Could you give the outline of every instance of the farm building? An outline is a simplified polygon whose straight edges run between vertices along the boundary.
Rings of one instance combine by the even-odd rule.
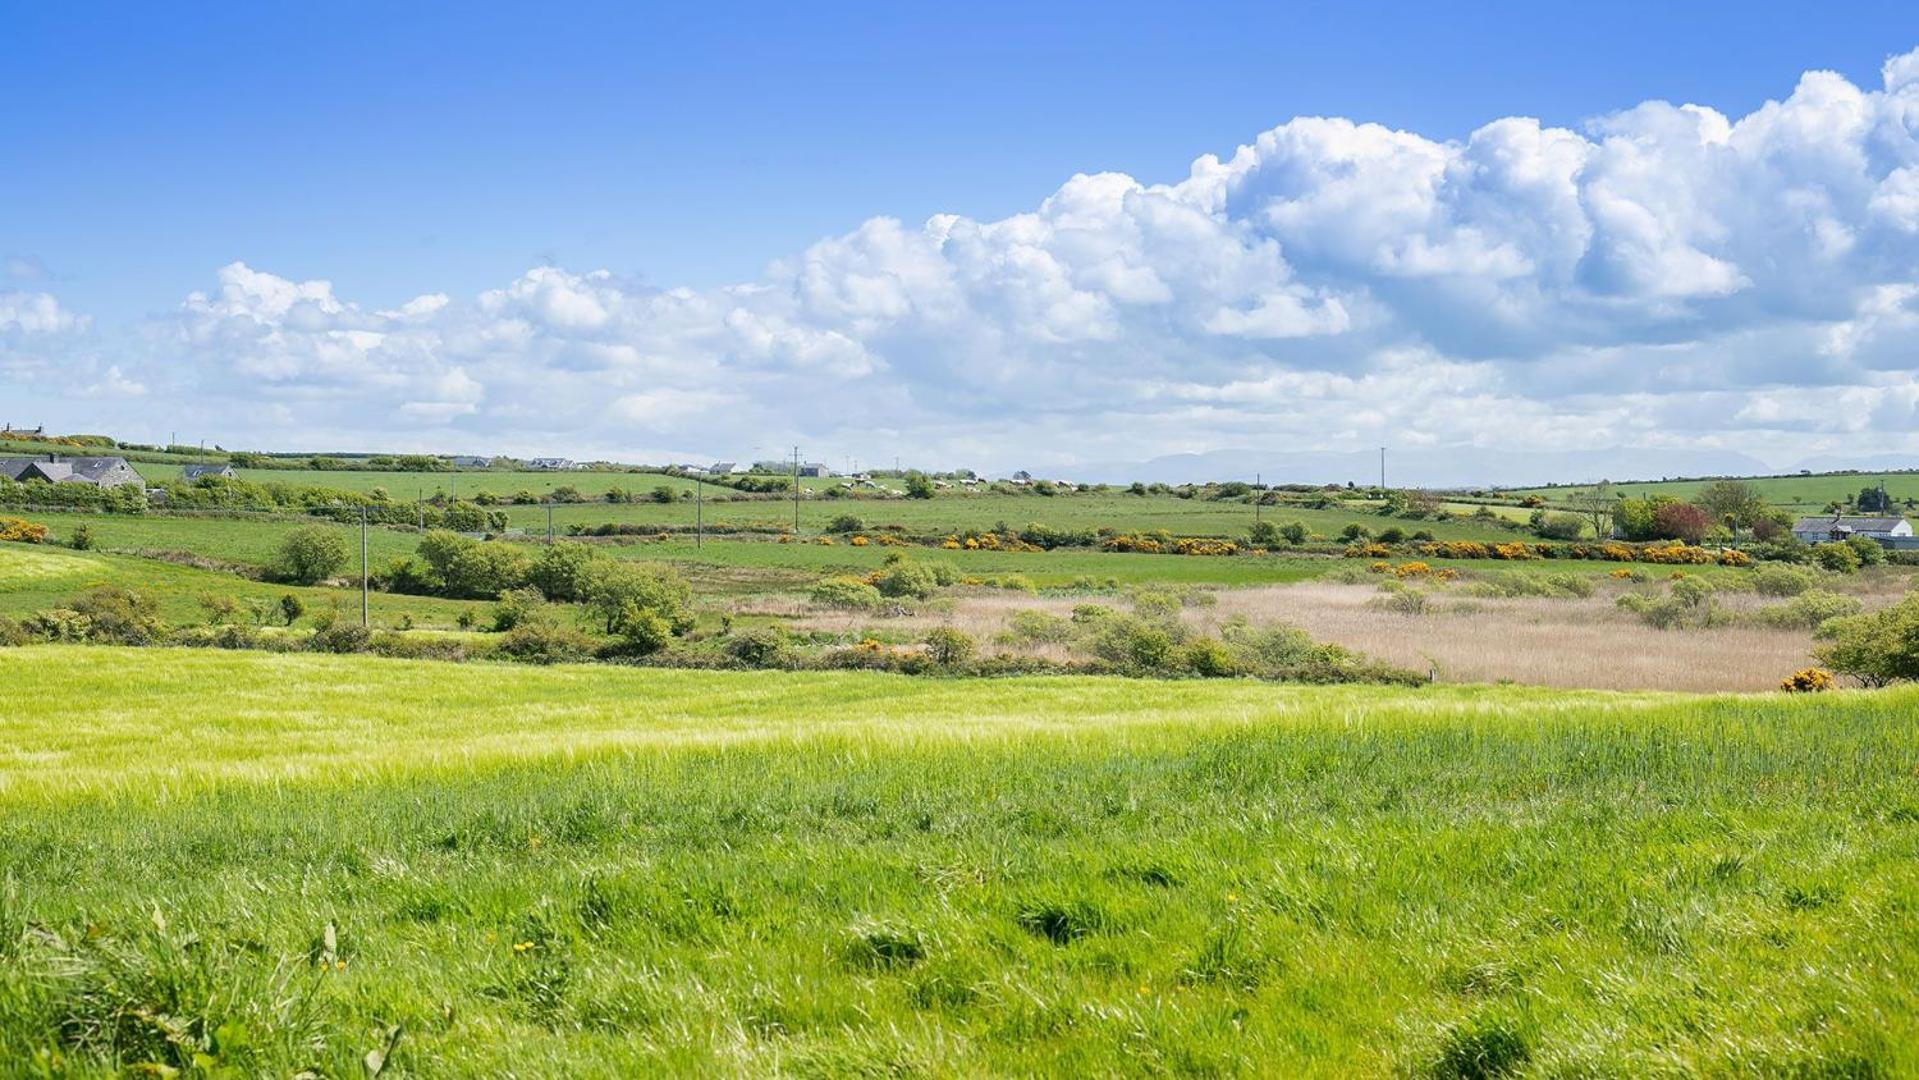
[[[229,464],[189,464],[184,466],[182,470],[182,479],[186,482],[191,483],[205,477],[210,477],[231,479],[237,476],[234,470]]]
[[[749,466],[743,463],[728,461],[719,461],[714,463],[706,470],[709,475],[723,476],[728,475],[741,475],[749,472]]]
[[[1803,542],[1810,544],[1847,540],[1857,536],[1872,539],[1886,547],[1907,547],[1916,546],[1912,526],[1901,516],[1848,516],[1836,514],[1828,517],[1801,517],[1792,528],[1793,535]]]
[[[798,466],[798,474],[803,477],[813,477],[817,478],[834,476],[834,472],[824,463],[810,462]]]
[[[530,469],[545,471],[563,471],[575,468],[575,464],[571,459],[545,457],[531,459],[526,463]]]
[[[49,454],[30,457],[0,458],[0,477],[20,482],[39,480],[51,483],[74,482],[103,487],[116,487],[129,485],[144,486],[143,478],[121,457],[70,457]]]

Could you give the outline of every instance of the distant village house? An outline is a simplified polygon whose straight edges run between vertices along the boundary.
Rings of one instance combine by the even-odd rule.
[[[96,456],[74,457],[49,454],[30,457],[0,458],[0,476],[18,482],[38,480],[50,483],[83,483],[101,487],[144,486],[143,478],[121,457],[104,457]]]
[[[1814,544],[1848,540],[1854,537],[1866,537],[1885,547],[1902,549],[1919,547],[1919,539],[1915,538],[1912,526],[1905,518],[1897,516],[1850,516],[1835,514],[1823,517],[1801,517],[1792,528],[1793,536],[1805,543]]]
[[[527,462],[528,467],[535,470],[550,471],[572,470],[576,465],[571,459],[559,458],[534,458]]]
[[[236,473],[230,464],[218,463],[220,464],[188,464],[182,468],[182,479],[189,484],[207,477],[230,479],[238,478]]]

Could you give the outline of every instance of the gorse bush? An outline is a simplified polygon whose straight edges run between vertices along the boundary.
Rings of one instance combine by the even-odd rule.
[[[1753,573],[1754,590],[1761,595],[1775,597],[1792,597],[1805,593],[1818,583],[1818,577],[1811,571],[1798,567],[1776,563],[1762,566]]]
[[[878,609],[884,601],[880,591],[871,584],[858,578],[842,576],[824,580],[815,585],[809,594],[809,601],[816,606],[851,611],[869,611]]]

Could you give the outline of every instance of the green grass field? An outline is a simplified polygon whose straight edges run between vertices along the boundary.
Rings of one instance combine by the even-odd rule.
[[[366,1076],[369,1051],[384,1054],[385,1075],[483,1076],[784,1075],[1905,1075],[1919,1069],[1919,787],[1913,723],[1919,692],[1716,698],[1437,688],[1412,691],[1085,679],[916,680],[870,675],[531,669],[259,654],[31,647],[0,656],[0,1058],[9,1074],[141,1074],[145,1062],[206,1074]]]
[[[1919,472],[1880,472],[1755,478],[1748,481],[1772,505],[1797,513],[1818,514],[1831,502],[1842,502],[1866,488],[1884,484],[1889,495],[1902,507],[1906,499],[1919,499]],[[1688,500],[1714,481],[1704,480],[1678,480],[1615,484],[1615,491],[1628,497],[1662,494]],[[1566,501],[1590,490],[1587,486],[1522,489],[1508,494],[1517,495],[1536,494],[1556,505],[1563,505]]]

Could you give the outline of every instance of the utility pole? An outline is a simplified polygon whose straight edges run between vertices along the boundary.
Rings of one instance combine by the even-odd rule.
[[[696,550],[703,547],[703,478],[696,474],[695,478],[696,486]]]
[[[553,506],[550,500],[545,503],[546,523],[546,543],[550,546],[554,541],[553,518]]]
[[[800,529],[800,491],[799,450],[796,444],[793,449],[793,456],[792,477],[794,497],[794,531],[797,536]]]
[[[361,510],[361,525],[360,534],[362,565],[362,628],[369,627],[370,623],[370,579],[368,561],[368,507],[362,503]]]
[[[1263,487],[1261,474],[1256,472],[1254,497],[1255,517],[1255,524],[1259,524],[1263,497]]]
[[[1380,487],[1383,492],[1386,487],[1386,448],[1382,446],[1380,449]]]

